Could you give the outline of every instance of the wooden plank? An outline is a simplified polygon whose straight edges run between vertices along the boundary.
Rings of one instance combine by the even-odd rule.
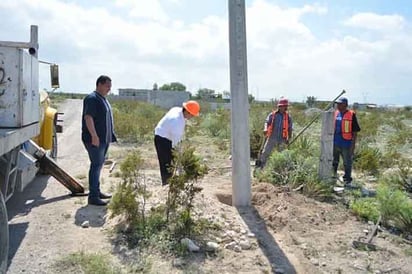
[[[41,168],[45,173],[49,174],[55,178],[63,185],[73,193],[71,194],[76,194],[85,193],[84,187],[81,183],[77,182],[77,180],[71,176],[61,168],[60,168],[54,160],[47,155],[46,154],[41,158],[39,160]]]

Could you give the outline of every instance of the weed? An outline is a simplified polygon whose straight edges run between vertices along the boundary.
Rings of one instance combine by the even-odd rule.
[[[354,214],[365,220],[369,220],[375,222],[376,222],[379,216],[379,206],[378,201],[374,198],[362,198],[360,199],[355,200],[350,204],[350,208]]]
[[[112,261],[109,255],[105,254],[95,253],[86,253],[82,251],[81,252],[73,253],[64,258],[63,258],[56,262],[54,266],[58,272],[71,273],[79,273],[92,274],[96,273],[103,274],[111,274],[124,273],[119,266],[116,266]]]
[[[306,196],[311,197],[315,199],[323,201],[329,199],[332,195],[332,188],[330,184],[327,184],[322,182],[318,182],[313,180],[314,181],[309,181],[304,185],[303,192]]]
[[[390,224],[391,220],[395,225],[396,227],[404,231],[412,232],[412,201],[405,193],[398,189],[394,188],[384,182],[379,185],[377,192],[377,199],[379,202],[380,207],[380,211],[382,215],[382,219],[385,224]]]
[[[354,166],[361,171],[368,172],[372,174],[377,174],[379,171],[379,161],[382,157],[382,153],[380,152],[378,148],[373,148],[369,146],[366,142],[361,142],[355,152],[355,157]]]

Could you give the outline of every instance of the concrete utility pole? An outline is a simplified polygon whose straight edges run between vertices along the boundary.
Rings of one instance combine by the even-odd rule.
[[[229,0],[229,37],[230,59],[231,120],[232,162],[232,204],[235,206],[250,206],[251,196],[250,153],[249,126],[249,113],[247,71],[246,29],[245,0]]]
[[[321,144],[321,153],[319,167],[319,179],[323,181],[330,181],[332,176],[333,147],[334,133],[334,110],[323,112],[322,117],[322,121]]]

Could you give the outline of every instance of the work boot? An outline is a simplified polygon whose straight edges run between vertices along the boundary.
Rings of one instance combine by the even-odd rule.
[[[109,203],[105,201],[100,199],[101,198],[89,198],[88,200],[88,204],[91,205],[101,206],[105,206]]]
[[[105,193],[101,192],[100,191],[100,195],[99,198],[102,199],[108,199],[112,198],[112,195],[110,194]]]

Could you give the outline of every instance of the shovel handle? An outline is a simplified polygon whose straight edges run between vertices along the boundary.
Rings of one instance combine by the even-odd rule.
[[[336,100],[342,95],[346,93],[345,89],[344,91],[343,89],[342,92],[328,104],[326,108],[310,121],[295,137],[289,142],[288,147],[292,145],[300,136],[302,134],[317,120],[318,120],[322,113],[322,112],[327,111],[331,108]]]
[[[381,221],[381,215],[379,215],[379,217],[376,223],[373,228],[372,232],[368,238],[367,241],[368,245],[369,244],[373,241],[372,240],[376,233],[378,229],[378,227]]]

